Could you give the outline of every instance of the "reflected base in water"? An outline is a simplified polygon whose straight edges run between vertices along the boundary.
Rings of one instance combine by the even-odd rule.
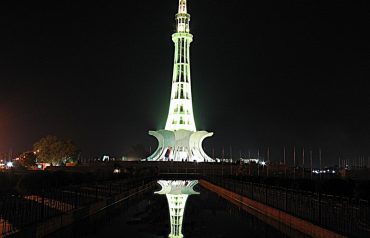
[[[167,199],[163,196],[154,195],[152,190],[141,197],[125,203],[121,206],[110,209],[87,219],[83,222],[78,223],[66,229],[59,231],[51,237],[56,238],[122,238],[126,237],[145,238],[167,238],[170,232],[171,226],[168,211],[169,208]],[[202,187],[199,184],[194,186],[196,191],[200,191],[200,195],[196,196],[188,196],[184,213],[184,218],[182,226],[182,234],[187,238],[251,238],[264,238],[269,237],[280,238],[289,237],[277,229],[267,224],[256,217],[241,209],[214,193]]]
[[[198,180],[159,180],[157,183],[161,185],[161,190],[155,193],[157,194],[166,195],[167,200],[169,209],[171,233],[169,234],[169,238],[182,238],[183,236],[182,231],[182,227],[185,208],[187,199],[189,195],[199,194],[199,192],[194,191],[193,187],[198,183]]]

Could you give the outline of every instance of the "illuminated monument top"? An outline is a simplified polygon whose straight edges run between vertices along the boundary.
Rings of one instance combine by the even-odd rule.
[[[156,137],[158,141],[158,149],[146,160],[153,161],[186,161],[209,162],[214,161],[204,151],[202,147],[202,143],[204,139],[214,134],[206,131],[197,131],[194,118],[192,101],[190,69],[190,45],[193,40],[193,36],[190,32],[190,16],[187,11],[187,4],[186,0],[179,0],[179,7],[176,16],[176,31],[172,36],[175,48],[171,96],[167,122],[164,130],[150,131],[149,134]]]
[[[193,40],[193,36],[190,32],[189,21],[190,23],[190,16],[187,12],[186,0],[180,0],[178,13],[176,15],[176,19],[177,23],[176,32],[172,35],[172,39],[175,45],[174,66],[173,70],[172,87],[171,98],[169,112],[165,129],[168,130],[173,131],[182,129],[192,131],[196,131],[195,120],[194,121],[192,102],[190,68],[190,44]]]

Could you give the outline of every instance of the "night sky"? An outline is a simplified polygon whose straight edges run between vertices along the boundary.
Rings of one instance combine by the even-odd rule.
[[[214,137],[205,140],[205,148],[210,153],[212,146],[218,156],[223,146],[227,155],[231,144],[235,154],[270,146],[273,159],[279,156],[283,146],[302,148],[323,149],[325,163],[334,163],[339,153],[350,153],[354,155],[367,155],[370,151],[370,95],[369,91],[370,69],[370,4],[365,1],[255,1],[230,0],[188,0],[188,9],[192,17],[191,31],[194,36],[191,51],[193,104],[197,128],[215,132]],[[173,50],[171,35],[175,29],[174,17],[177,10],[178,0],[161,0],[157,1],[103,1],[97,4],[92,1],[83,2],[51,1],[40,3],[30,2],[26,4],[0,5],[0,151],[20,152],[32,148],[33,143],[45,135],[50,134],[75,141],[86,157],[106,155],[120,156],[134,144],[155,145],[157,141],[148,135],[148,130],[164,129],[168,111],[172,76]]]

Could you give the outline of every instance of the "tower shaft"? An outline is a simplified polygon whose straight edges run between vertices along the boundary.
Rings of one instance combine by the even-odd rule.
[[[190,45],[194,37],[190,32],[189,21],[190,23],[190,16],[187,11],[187,4],[186,0],[179,0],[179,7],[176,16],[176,32],[171,36],[175,46],[172,85],[169,110],[165,128],[165,130],[149,131],[150,135],[155,136],[158,141],[158,146],[156,150],[153,154],[145,159],[149,161],[186,161],[209,162],[215,161],[205,153],[202,147],[204,139],[213,135],[213,133],[205,131],[197,131],[196,128],[193,111],[191,85],[190,66]]]
[[[175,33],[171,36],[175,46],[174,62],[171,95],[170,106],[165,129],[167,130],[174,131],[182,129],[192,131],[196,131],[195,121],[194,119],[193,112],[191,88],[190,63],[190,45],[193,40],[193,36],[190,32],[189,21],[190,23],[190,16],[187,12],[186,0],[179,0],[179,9],[176,15],[177,28]]]
[[[185,208],[186,202],[189,195],[185,194],[174,195],[170,194],[166,194],[167,199],[169,207],[170,216],[171,232],[169,235],[169,238],[182,238],[183,236],[182,231],[182,227]]]

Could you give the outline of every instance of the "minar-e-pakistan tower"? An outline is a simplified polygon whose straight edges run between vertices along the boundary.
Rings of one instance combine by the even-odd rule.
[[[193,114],[191,86],[190,65],[190,44],[193,40],[193,36],[190,32],[189,21],[190,23],[190,16],[187,12],[187,5],[186,0],[179,0],[179,8],[176,17],[177,26],[176,32],[172,35],[172,39],[175,45],[175,49],[171,96],[169,111],[165,129],[157,131],[150,131],[149,134],[156,137],[158,141],[158,149],[146,160],[153,161],[186,161],[209,162],[214,161],[204,151],[202,147],[202,143],[204,139],[214,134],[206,131],[197,131]]]

